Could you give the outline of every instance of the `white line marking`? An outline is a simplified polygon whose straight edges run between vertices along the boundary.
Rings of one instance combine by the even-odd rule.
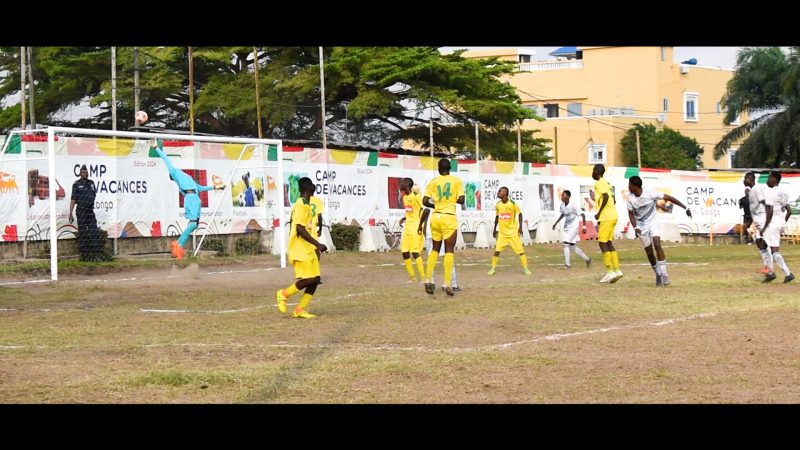
[[[150,313],[190,313],[213,314],[221,314],[243,312],[266,308],[269,307],[277,307],[276,303],[269,305],[261,305],[236,309],[220,310],[199,310],[177,309],[140,309],[139,312]],[[323,298],[318,300],[327,301],[337,300],[354,297],[371,294],[375,292],[369,292],[349,294],[343,296],[328,298]],[[296,306],[298,303],[286,303],[290,306]]]
[[[159,277],[155,276],[141,277],[134,277],[113,279],[94,279],[72,280],[64,280],[60,283],[74,282],[85,283],[103,283],[127,281],[138,281],[149,280],[182,278],[184,275],[177,274]],[[229,270],[219,271],[201,272],[197,274],[198,276],[243,273],[264,272],[278,269],[274,267],[265,268],[244,270]],[[12,282],[0,282],[0,285],[28,284],[39,283],[47,283],[52,281],[48,279],[43,280],[16,281]]]
[[[666,319],[653,322],[623,326],[613,326],[568,333],[558,333],[512,342],[469,347],[454,347],[444,348],[426,347],[421,345],[411,346],[400,346],[393,344],[382,344],[378,345],[364,344],[341,344],[337,343],[325,344],[292,344],[285,341],[280,341],[270,344],[255,346],[259,348],[293,348],[300,349],[313,348],[336,349],[352,349],[368,351],[407,351],[429,353],[470,353],[503,350],[517,346],[545,341],[556,341],[571,337],[653,326],[663,326],[698,319],[715,317],[718,313],[700,313],[690,316]],[[230,343],[211,344],[203,343],[158,343],[145,345],[144,348],[163,347],[231,347],[242,348],[251,346],[246,344]],[[6,345],[0,345],[0,349],[24,349],[30,346]],[[367,294],[355,294],[329,299],[330,300]],[[170,312],[183,312],[183,310],[173,310]],[[34,348],[47,348],[47,346],[37,346]],[[158,310],[158,312],[167,312],[170,310]],[[65,348],[74,348],[68,344]]]

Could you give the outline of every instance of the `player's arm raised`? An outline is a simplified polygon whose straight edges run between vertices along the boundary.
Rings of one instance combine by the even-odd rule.
[[[675,198],[667,194],[664,194],[664,199],[685,209],[686,213],[689,218],[692,218],[692,215],[690,209],[681,202]]]

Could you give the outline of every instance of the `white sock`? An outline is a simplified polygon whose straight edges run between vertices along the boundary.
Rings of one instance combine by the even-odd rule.
[[[668,276],[666,260],[661,260],[663,261],[657,261],[657,265],[662,276]]]
[[[457,287],[458,285],[457,281],[455,265],[454,264],[451,274],[451,283],[452,287]]]
[[[576,245],[572,245],[571,247],[579,257],[581,257],[584,261],[588,261],[591,259]]]
[[[570,248],[569,244],[564,243],[566,244],[563,244],[563,251],[565,259],[565,264],[566,266],[570,266]]]
[[[654,271],[657,276],[661,276],[660,270],[658,264],[655,264],[651,265],[651,267]]]
[[[790,275],[791,273],[782,255],[778,252],[774,253],[773,253],[772,257],[775,263],[777,263],[786,276]]]
[[[775,272],[774,271],[774,267],[772,259],[771,252],[770,248],[768,246],[768,248],[764,250],[760,250],[761,257],[764,264],[768,269],[770,274]]]

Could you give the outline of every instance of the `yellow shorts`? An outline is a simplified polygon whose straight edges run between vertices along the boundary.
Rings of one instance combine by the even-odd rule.
[[[448,239],[453,233],[457,231],[458,227],[457,219],[455,215],[438,213],[433,213],[432,216],[430,225],[431,231],[431,238],[435,241],[440,241]]]
[[[423,235],[416,233],[416,229],[412,234],[403,233],[401,239],[401,252],[420,253],[422,249],[424,241]]]
[[[320,270],[319,261],[316,256],[308,260],[302,261],[293,261],[293,265],[296,279],[307,279],[316,277],[320,275]]]
[[[608,242],[613,240],[615,227],[618,219],[611,219],[613,220],[603,221],[599,222],[598,235],[598,242]]]
[[[524,251],[521,239],[519,235],[515,234],[511,236],[507,236],[502,234],[498,234],[497,241],[495,249],[496,252],[501,252],[505,247],[510,245],[512,250],[518,255],[524,253]]]

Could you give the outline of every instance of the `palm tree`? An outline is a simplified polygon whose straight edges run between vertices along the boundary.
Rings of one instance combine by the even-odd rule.
[[[713,157],[718,160],[734,143],[746,137],[736,154],[737,165],[748,167],[778,167],[783,166],[800,167],[800,47],[791,47],[787,53],[778,47],[748,47],[741,50],[737,56],[737,68],[727,87],[727,91],[721,102],[727,111],[724,121],[726,126],[735,120],[740,113],[762,110],[778,110],[753,119],[735,128],[726,134],[714,148]]]

